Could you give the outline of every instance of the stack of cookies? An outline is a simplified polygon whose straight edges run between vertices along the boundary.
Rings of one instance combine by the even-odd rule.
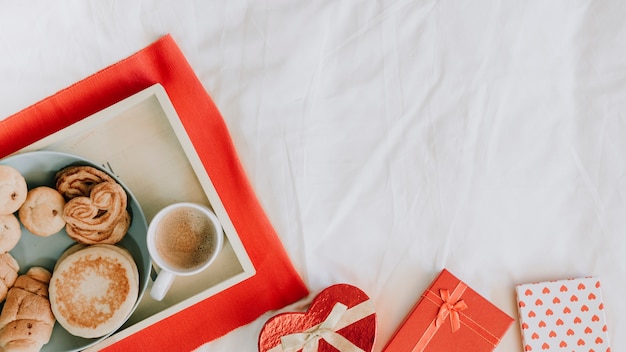
[[[16,246],[21,237],[21,228],[18,220],[14,213],[17,212],[26,200],[28,191],[26,181],[19,171],[12,167],[4,165],[0,165],[0,302],[4,301],[10,288],[14,285],[19,269],[19,265],[9,252]]]
[[[25,179],[15,168],[0,164],[0,301],[6,301],[0,314],[0,351],[39,351],[43,345],[49,342],[55,321],[48,298],[48,283],[52,274],[43,267],[31,267],[26,274],[18,276],[19,265],[9,252],[16,246],[21,237],[20,221],[32,233],[41,236],[48,236],[61,230],[65,225],[62,215],[64,200],[56,190],[46,187],[38,187],[28,191]],[[14,215],[17,211],[20,220]]]

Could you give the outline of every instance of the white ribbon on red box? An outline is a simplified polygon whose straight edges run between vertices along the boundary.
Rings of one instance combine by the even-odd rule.
[[[281,343],[268,352],[295,352],[301,349],[305,352],[314,352],[318,351],[319,341],[323,339],[338,350],[344,352],[365,352],[344,337],[336,332],[337,331],[375,313],[374,307],[369,299],[355,306],[350,308],[341,303],[336,303],[327,317],[323,322],[310,328],[305,331],[291,334],[281,337]]]

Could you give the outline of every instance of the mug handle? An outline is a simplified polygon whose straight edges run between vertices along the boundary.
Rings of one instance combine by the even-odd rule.
[[[150,292],[151,297],[158,301],[162,300],[174,281],[176,275],[166,270],[161,270],[153,284],[152,288]]]

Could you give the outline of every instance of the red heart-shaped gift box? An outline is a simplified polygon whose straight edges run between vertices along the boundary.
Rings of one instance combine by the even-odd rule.
[[[368,296],[359,288],[346,284],[338,284],[329,287],[320,292],[314,299],[306,312],[292,312],[278,314],[267,321],[260,333],[259,342],[259,352],[300,351],[372,351],[375,342],[377,326],[376,315],[373,305]]]

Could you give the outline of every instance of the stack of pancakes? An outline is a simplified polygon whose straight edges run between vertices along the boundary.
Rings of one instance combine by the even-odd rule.
[[[49,288],[49,297],[52,310],[59,324],[73,335],[88,338],[100,337],[109,334],[121,326],[131,312],[138,298],[139,280],[137,267],[132,257],[128,251],[115,245],[107,244],[86,245],[76,244],[64,252],[54,268]]]

